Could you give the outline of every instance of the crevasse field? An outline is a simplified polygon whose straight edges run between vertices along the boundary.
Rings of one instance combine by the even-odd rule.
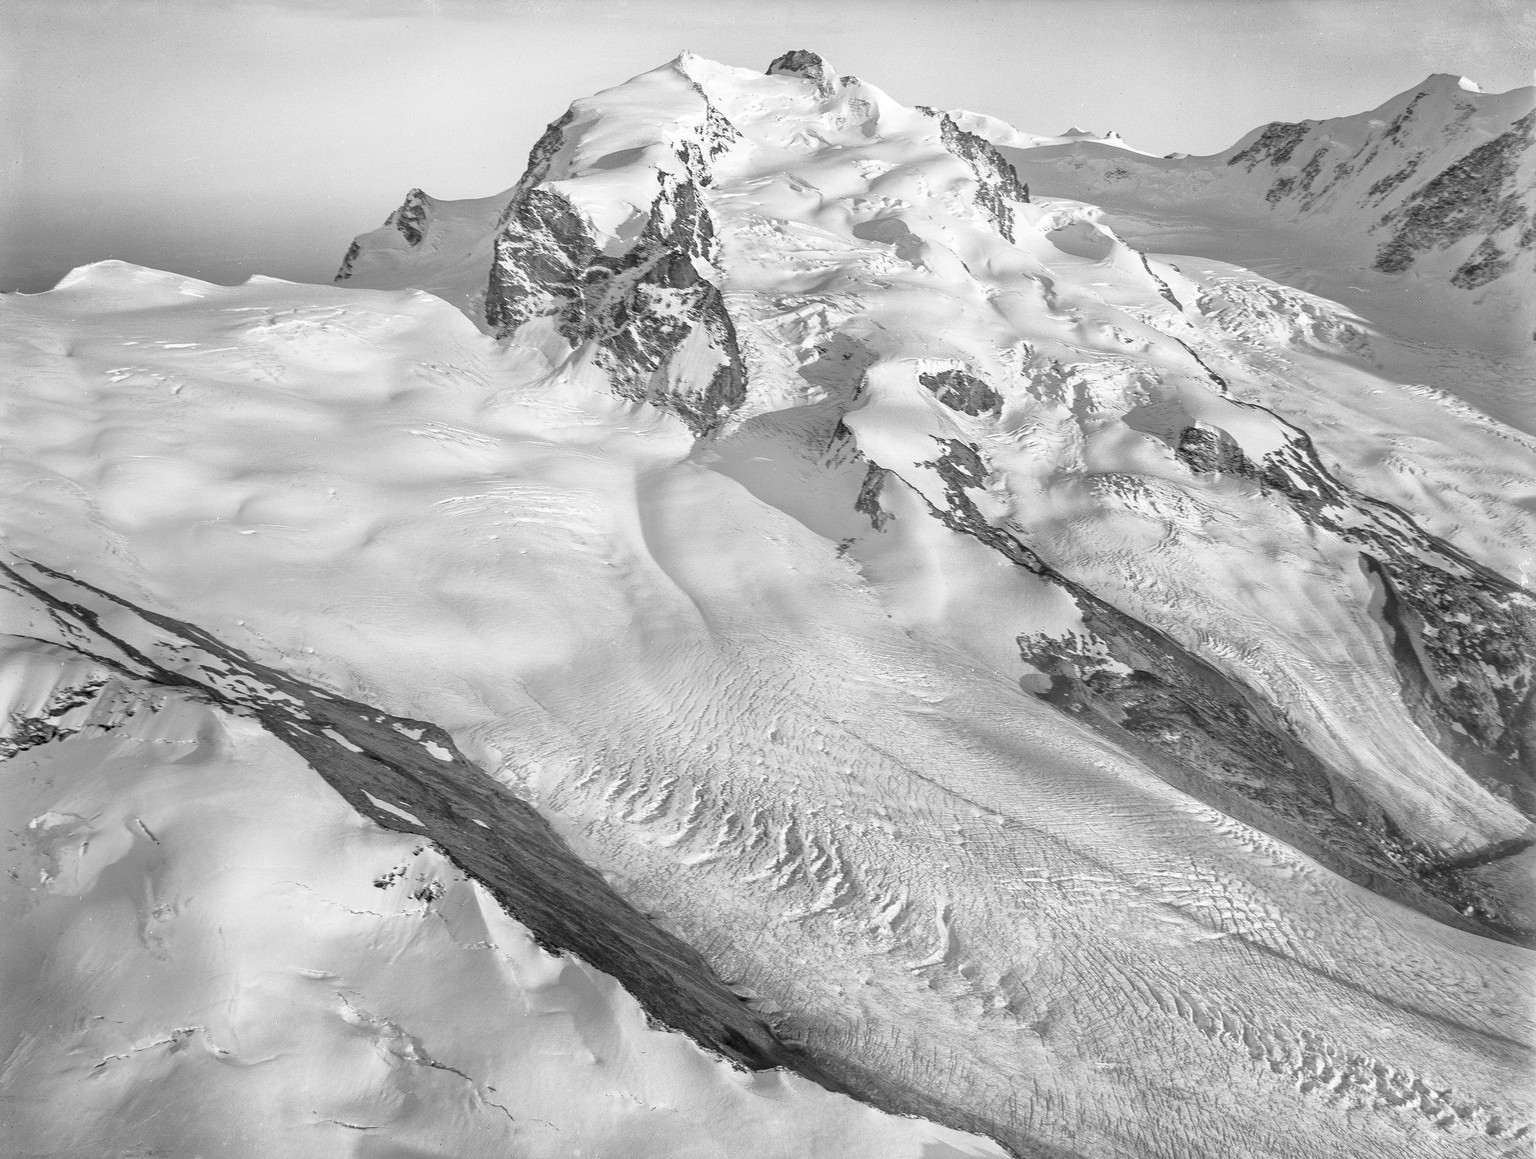
[[[108,261],[0,305],[5,759],[1,764],[0,1149],[19,1156],[1157,1157],[1515,1157],[1531,1148],[1536,452],[1529,313],[1536,276],[1532,89],[1494,96],[1441,76],[1361,117],[1261,129],[1216,158],[1147,158],[1112,137],[1028,135],[981,114],[906,107],[805,52],[757,73],[688,56],[571,106],[505,194],[447,203],[415,191],[381,229],[360,236],[331,287],[257,278],[233,288]]]

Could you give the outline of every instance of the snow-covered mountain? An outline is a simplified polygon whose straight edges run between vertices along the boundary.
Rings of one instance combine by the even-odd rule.
[[[1484,149],[1522,131],[1513,95],[1462,100],[1437,83],[1364,117],[1257,133],[1217,159],[1150,159],[1118,144],[1030,137],[980,114],[907,107],[806,51],[755,73],[688,55],[575,105],[543,135],[518,183],[496,198],[438,202],[420,190],[348,252],[334,288],[255,280],[231,290],[110,263],[79,270],[48,294],[7,300],[6,584],[15,614],[13,760],[36,762],[8,816],[42,870],[12,876],[16,913],[48,903],[7,968],[90,942],[86,922],[123,892],[145,892],[123,972],[49,996],[8,1031],[26,1081],[55,1091],[23,1124],[38,1139],[65,1107],[84,1135],[124,1105],[248,1116],[275,1097],[223,989],[171,1017],[165,979],[240,968],[246,951],[166,950],[211,944],[190,900],[157,883],[166,832],[225,825],[254,846],[277,806],[228,808],[148,755],[160,736],[221,760],[239,735],[249,784],[265,761],[329,785],[327,821],[412,834],[411,850],[313,863],[326,892],[382,890],[418,930],[492,928],[420,945],[414,970],[526,936],[624,990],[600,1003],[565,996],[594,1058],[622,1060],[610,1077],[558,1098],[522,1054],[481,1041],[450,993],[410,999],[372,956],[323,949],[327,999],[285,990],[259,1010],[363,1031],[384,1063],[316,1112],[261,1129],[294,1155],[356,1130],[400,1149],[438,1130],[452,1153],[652,1153],[1128,1156],[1503,1155],[1528,1141],[1536,665],[1536,440],[1461,400],[1500,395],[1515,373],[1473,322],[1432,349],[1368,294],[1357,310],[1222,260],[1142,251],[1065,182],[1117,181],[1147,205],[1181,202],[1191,237],[1268,213],[1351,262],[1411,250],[1405,273],[1495,305],[1529,285],[1523,150]],[[771,1086],[673,1042],[652,1090],[628,1051],[639,1010],[740,1066],[798,1072]],[[495,1011],[528,1002],[529,951],[515,950],[512,984],[465,986]],[[90,1021],[106,999],[121,1015],[152,1007],[170,1029],[111,1032]],[[1480,192],[1446,225],[1448,173],[1475,170]],[[283,1047],[310,1068],[341,1049],[319,1034]],[[97,1059],[144,1057],[93,1100]],[[140,1145],[177,1146],[171,1114]],[[710,1099],[734,1133],[711,1136]],[[105,759],[121,789],[90,780]]]
[[[1117,227],[1150,244],[1186,244],[1203,233],[1192,252],[1242,262],[1318,292],[1396,309],[1416,329],[1463,341],[1473,336],[1502,355],[1530,355],[1536,337],[1536,87],[1489,95],[1468,79],[1439,73],[1367,113],[1325,120],[1267,124],[1216,156],[1152,158],[1088,141],[1035,145],[1008,156],[1040,189],[1097,203],[1115,215]]]

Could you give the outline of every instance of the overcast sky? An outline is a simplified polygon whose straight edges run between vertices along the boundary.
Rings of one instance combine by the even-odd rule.
[[[441,197],[483,196],[513,185],[540,130],[573,100],[663,63],[682,49],[756,69],[787,48],[809,48],[905,101],[990,112],[1028,131],[1119,130],[1132,145],[1152,151],[1215,152],[1260,123],[1363,112],[1437,71],[1470,75],[1491,92],[1531,83],[1536,53],[1536,6],[1525,0],[266,0],[0,0],[0,54],[6,95],[0,123],[8,164],[0,225],[0,289],[43,289],[74,265],[111,256],[227,282],[255,273],[327,281],[352,235],[377,225],[413,185]]]

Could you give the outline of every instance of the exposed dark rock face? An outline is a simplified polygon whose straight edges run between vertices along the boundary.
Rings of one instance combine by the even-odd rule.
[[[531,318],[578,309],[582,306],[581,282],[586,266],[602,255],[577,209],[559,191],[534,187],[511,203],[498,236],[486,304],[487,322],[503,337]]]
[[[1503,842],[1468,858],[1454,858],[1404,837],[1385,812],[1356,794],[1296,740],[1272,707],[1216,670],[1112,608],[1104,615],[1084,600],[1091,638],[1019,637],[1021,657],[1052,679],[1042,698],[1075,715],[1140,758],[1168,782],[1236,818],[1281,838],[1345,877],[1452,926],[1529,945],[1536,933],[1508,919],[1504,899],[1491,896],[1467,870],[1519,852],[1533,843],[1529,838]],[[1144,659],[1127,674],[1119,669],[1138,656]]]
[[[767,1023],[714,975],[698,952],[653,924],[616,895],[601,875],[580,860],[534,809],[462,756],[447,733],[429,722],[397,717],[322,689],[261,664],[195,626],[149,611],[44,566],[24,565],[36,580],[0,562],[1,584],[47,608],[66,645],[135,681],[183,691],[255,720],[299,755],[356,810],[384,828],[429,838],[465,873],[483,884],[547,951],[573,954],[617,979],[654,1019],[751,1070],[785,1067],[833,1089],[842,1089],[798,1050],[780,1041]],[[398,803],[422,822],[418,826],[374,804],[368,794]],[[173,671],[154,656],[199,658]],[[110,616],[122,635],[105,629],[102,617]]]
[[[418,246],[423,240],[427,226],[428,212],[424,192],[419,189],[411,189],[402,205],[393,212],[384,224],[396,228],[411,246]]]
[[[1492,281],[1506,273],[1513,266],[1514,255],[1502,250],[1491,237],[1483,239],[1478,248],[1452,275],[1452,284],[1464,289],[1475,289]]]
[[[1517,174],[1521,158],[1536,142],[1536,110],[1516,121],[1508,131],[1474,149],[1426,183],[1382,219],[1381,225],[1394,229],[1393,235],[1379,250],[1373,267],[1384,273],[1399,273],[1409,268],[1419,254],[1432,249],[1442,249],[1480,233],[1496,233],[1525,225],[1536,215],[1526,203],[1530,192],[1520,187]],[[1511,263],[1490,236],[1453,276],[1452,283],[1468,290],[1487,283],[1505,271]]]
[[[355,264],[361,253],[361,244],[355,239],[350,245],[344,256],[343,260],[333,280],[339,282],[347,280],[353,276]]]
[[[1157,285],[1160,296],[1176,309],[1182,312],[1183,307],[1165,280],[1154,271],[1145,253],[1138,249],[1131,247],[1139,258],[1145,271]]]
[[[1182,430],[1176,452],[1177,456],[1196,472],[1254,475],[1254,468],[1240,447],[1227,432],[1218,428],[1191,426]]]
[[[1401,143],[1404,130],[1416,115],[1417,108],[1427,94],[1421,90],[1411,98],[1406,106],[1392,121],[1383,132],[1376,148],[1379,149],[1382,144],[1396,145]]]
[[[1471,148],[1451,165],[1429,159],[1444,156],[1442,144],[1468,134],[1473,141],[1484,136],[1474,125],[1481,106],[1471,99],[1425,100],[1444,88],[1433,77],[1427,86],[1411,96],[1385,126],[1372,133],[1358,148],[1348,148],[1330,133],[1328,121],[1276,122],[1265,127],[1252,141],[1226,158],[1226,165],[1269,179],[1263,196],[1267,207],[1303,221],[1327,199],[1340,209],[1376,207],[1381,216],[1362,233],[1373,240],[1374,253],[1360,256],[1379,273],[1396,274],[1412,269],[1422,256],[1472,240],[1474,249],[1448,277],[1451,284],[1466,291],[1482,288],[1511,274],[1519,255],[1536,247],[1536,200],[1520,173],[1536,141],[1536,110],[1526,114],[1493,139]]]
[[[920,373],[919,382],[934,394],[938,401],[953,410],[972,416],[1000,413],[1003,403],[1002,397],[984,381],[963,371],[951,369],[933,373]]]
[[[1245,148],[1228,159],[1227,164],[1231,166],[1243,164],[1247,172],[1252,172],[1261,162],[1277,166],[1286,164],[1310,131],[1316,126],[1317,122],[1305,122],[1295,123],[1275,122],[1265,127],[1261,135]]]
[[[1314,150],[1298,172],[1278,176],[1265,195],[1266,201],[1273,207],[1294,195],[1301,209],[1310,211],[1332,186],[1353,172],[1357,158],[1351,158],[1334,165],[1326,182],[1318,183],[1331,146],[1325,142]],[[1243,164],[1245,171],[1251,172],[1264,162],[1275,168],[1287,166],[1307,138],[1318,126],[1318,122],[1276,123],[1268,126],[1258,139],[1228,160],[1228,165]]]
[[[1304,193],[1311,192],[1314,184],[1321,171],[1322,163],[1327,151],[1325,147],[1320,147],[1314,153],[1298,175],[1297,182],[1299,190]]]
[[[1081,612],[1086,638],[1019,640],[1020,654],[1048,680],[1045,697],[1134,751],[1179,787],[1304,849],[1347,875],[1454,925],[1518,933],[1435,852],[1405,843],[1379,805],[1367,801],[1309,748],[1298,728],[1254,689],[1054,570],[1010,530],[988,522],[971,495],[987,486],[989,468],[978,446],[947,438],[929,467],[945,482],[943,500],[929,503],[932,515],[1069,593]],[[504,339],[532,319],[549,319],[575,352],[602,369],[618,395],[670,409],[699,437],[715,433],[746,398],[746,372],[718,275],[716,225],[708,204],[714,164],[742,138],[696,81],[704,123],[676,146],[677,163],[656,170],[656,190],[640,232],[618,253],[550,179],[572,129],[573,112],[545,131],[501,221],[485,306],[488,323]],[[1285,447],[1256,462],[1225,431],[1203,425],[1183,429],[1175,452],[1193,471],[1246,477],[1316,527],[1353,544],[1381,593],[1379,616],[1397,658],[1404,699],[1426,733],[1469,772],[1532,813],[1536,797],[1528,773],[1536,759],[1536,604],[1529,595],[1424,532],[1404,513],[1344,487],[1325,470],[1305,432],[1290,427]],[[1474,150],[1387,215],[1409,264],[1421,250],[1526,222],[1510,182],[1536,122],[1534,113],[1506,135]],[[1385,148],[1400,149],[1417,97],[1374,142],[1369,156],[1329,166],[1327,145],[1304,148],[1318,122],[1271,125],[1227,163],[1232,166],[1281,168],[1266,195],[1271,204],[1297,199],[1305,208]],[[1016,209],[1030,194],[1002,153],[939,110],[922,110],[939,121],[941,143],[975,174],[975,203],[1006,240],[1015,240]],[[920,374],[919,380],[944,406],[973,417],[1000,414],[1004,400],[985,381],[960,369]],[[900,475],[870,461],[854,506],[880,532],[893,517],[882,501]],[[834,96],[842,83],[816,54],[796,50],[774,61],[767,73],[811,80],[823,98]],[[1508,255],[1490,236],[1457,274],[1458,284],[1481,284],[1508,269]],[[898,219],[857,225],[855,235],[885,242],[913,261],[920,245]],[[837,385],[849,376],[847,351],[801,369],[807,380]],[[1417,153],[1371,189],[1384,198],[1416,172],[1423,155]],[[425,218],[406,213],[411,199],[390,221],[409,239]],[[1224,395],[1228,386],[1188,344],[1184,347]],[[1141,255],[1164,300],[1183,307]]]
[[[706,107],[706,117],[700,137],[700,151],[708,161],[713,161],[742,139],[741,133],[711,100],[705,88],[688,73],[684,58],[679,58],[678,66],[692,88]],[[710,184],[710,176],[706,167],[699,176],[704,184]]]
[[[829,64],[816,53],[806,50],[790,50],[774,60],[766,71],[766,75],[793,75],[812,81],[816,86],[819,95],[824,98],[832,96],[839,88],[839,78]]]
[[[916,464],[933,468],[945,482],[945,507],[929,504],[931,513],[952,530],[973,536],[1002,554],[1012,562],[1042,576],[1055,574],[1035,553],[1009,532],[992,524],[985,518],[967,493],[967,489],[984,489],[986,482],[987,468],[976,447],[958,440],[935,438],[943,453],[935,460]]]
[[[547,125],[545,130],[531,150],[525,170],[515,189],[514,202],[516,194],[522,194],[547,179],[554,162],[566,143],[566,131],[576,119],[575,108],[569,108],[561,117]]]
[[[1378,203],[1392,191],[1413,175],[1425,157],[1424,152],[1417,152],[1410,157],[1401,168],[1378,179],[1367,189],[1367,199]]]
[[[79,729],[60,723],[71,711],[91,702],[106,683],[100,679],[84,681],[80,684],[61,688],[55,692],[36,716],[12,714],[8,722],[8,735],[0,736],[0,762],[29,749],[74,735]]]
[[[712,433],[745,398],[746,375],[733,324],[715,279],[715,226],[702,193],[710,179],[709,161],[691,141],[678,151],[681,173],[657,171],[658,188],[645,226],[629,250],[615,257],[604,253],[582,213],[557,190],[533,183],[514,197],[498,234],[486,303],[487,322],[500,337],[508,337],[524,322],[540,316],[554,317],[559,332],[577,349],[589,344],[595,362],[607,372],[615,390],[626,399],[652,402],[676,412],[697,436]],[[710,147],[716,154],[730,146],[724,117]]]
[[[921,112],[940,119],[941,139],[946,149],[965,162],[975,175],[978,184],[974,199],[1008,241],[1015,242],[1015,218],[1011,202],[1027,204],[1031,201],[1028,188],[1019,178],[1014,166],[989,142],[977,135],[960,128],[948,113],[926,106],[917,106]]]
[[[708,102],[703,135],[703,150],[711,162],[726,152],[734,145],[742,139],[741,133],[717,107]],[[711,183],[707,171],[700,177],[704,184]]]
[[[1213,370],[1200,354],[1192,345],[1175,335],[1168,335],[1176,342],[1185,349],[1211,382],[1223,396],[1228,396],[1230,392],[1230,385],[1224,377]]]
[[[895,516],[883,508],[879,501],[886,482],[887,472],[876,464],[870,463],[855,503],[855,510],[868,517],[875,531],[881,531]]]
[[[1507,583],[1475,571],[1438,568],[1407,553],[1379,556],[1361,551],[1362,564],[1385,591],[1380,619],[1393,648],[1405,702],[1426,736],[1474,777],[1509,799],[1527,815],[1536,818],[1536,683],[1531,676],[1536,649],[1536,601]]]

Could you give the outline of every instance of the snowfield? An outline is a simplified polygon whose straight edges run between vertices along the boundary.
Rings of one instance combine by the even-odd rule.
[[[1452,284],[1482,234],[1336,293],[1361,260],[1359,190],[1287,215],[1336,259],[1308,283],[1260,261],[1275,237],[1191,202],[1174,235],[1147,225],[1217,160],[1147,158],[1114,139],[1025,135],[981,114],[912,108],[802,52],[760,74],[688,56],[571,107],[506,194],[462,203],[414,192],[382,228],[359,237],[332,287],[255,278],[236,288],[105,262],[0,307],[6,710],[0,809],[7,832],[0,1119],[23,1155],[193,1154],[1255,1157],[1520,1155],[1530,1148],[1536,627],[1536,443],[1522,358],[1487,320],[1532,284],[1519,227],[1491,222],[1510,269],[1469,290]],[[1423,153],[1394,196],[1402,206],[1519,114],[1522,99],[1434,88],[1417,100],[1408,145],[1368,118],[1320,129],[1332,147]],[[1456,309],[1427,342],[1397,300],[1407,279]],[[552,829],[550,861],[518,861],[514,820],[530,804]],[[1160,174],[1092,203],[1110,158]]]

